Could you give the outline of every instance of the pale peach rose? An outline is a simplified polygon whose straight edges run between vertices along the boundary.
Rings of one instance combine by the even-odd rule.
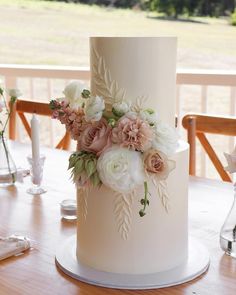
[[[153,150],[149,150],[144,156],[144,161],[145,167],[148,172],[156,173],[158,172],[162,172],[164,169],[165,164],[164,161],[164,157],[161,157],[161,156],[157,151],[152,149]]]
[[[137,151],[144,151],[151,146],[151,142],[153,137],[153,133],[151,128],[148,123],[135,116],[133,117],[123,116],[118,122],[116,127],[112,129],[112,141],[122,147],[127,147]]]
[[[78,141],[78,150],[84,151],[91,152],[97,155],[98,156],[104,151],[111,146],[112,142],[111,141],[111,135],[112,129],[104,118],[100,119],[102,120],[87,125],[87,126],[82,133]]]
[[[173,160],[169,160],[165,154],[154,149],[149,149],[151,150],[146,151],[143,156],[144,166],[147,172],[150,173],[155,174],[155,175],[158,179],[159,180],[165,180],[168,176],[171,171],[175,168],[175,163]]]

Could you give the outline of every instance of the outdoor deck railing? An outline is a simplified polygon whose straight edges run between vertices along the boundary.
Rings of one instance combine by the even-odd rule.
[[[196,86],[200,87],[199,97],[200,101],[200,105],[194,110],[193,106],[191,110],[193,111],[200,110],[200,112],[205,113],[211,111],[208,107],[208,88],[212,86],[221,86],[229,88],[228,113],[224,115],[229,115],[236,116],[236,71],[197,70],[184,70],[178,69],[177,74],[176,103],[176,113],[178,116],[180,123],[186,108],[183,102],[183,86]],[[53,66],[31,65],[12,65],[0,64],[0,79],[2,79],[5,87],[10,88],[20,87],[19,79],[27,79],[29,84],[29,92],[28,97],[29,99],[40,98],[39,95],[35,95],[34,86],[34,80],[38,78],[46,79],[46,90],[48,99],[52,97],[53,89],[52,81],[57,79],[61,80],[64,86],[68,80],[76,79],[89,81],[90,77],[90,72],[88,67],[75,67]],[[206,163],[204,153],[201,153],[201,165],[200,174],[205,177]],[[232,150],[235,142],[234,138],[230,138],[229,143],[228,150]]]

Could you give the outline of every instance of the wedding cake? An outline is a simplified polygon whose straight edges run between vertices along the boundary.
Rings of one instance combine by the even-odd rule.
[[[166,140],[164,144],[160,141],[155,144],[156,148],[162,145],[161,151],[168,156],[168,162],[170,173],[156,182],[152,177],[148,177],[145,187],[148,197],[142,200],[144,192],[143,186],[138,186],[131,192],[127,193],[122,191],[123,185],[130,185],[129,179],[124,176],[121,183],[118,179],[110,187],[105,184],[107,175],[99,174],[104,183],[98,187],[77,188],[78,209],[77,258],[81,263],[97,270],[113,273],[126,274],[144,274],[162,272],[175,268],[186,261],[188,254],[188,145],[180,140],[176,145],[176,135],[169,130],[175,127],[175,95],[176,73],[176,38],[155,37],[151,38],[93,37],[90,40],[91,90],[91,95],[95,97],[103,97],[108,111],[113,110],[115,105],[119,104],[115,114],[133,103],[133,112],[129,112],[129,119],[133,120],[134,111],[146,110],[141,114],[150,120],[154,109],[158,121],[155,131]],[[130,177],[136,177],[137,171],[134,164]],[[111,153],[108,163],[112,162],[116,155]],[[114,119],[110,117],[109,124],[115,124]],[[121,164],[117,164],[113,168],[118,170]],[[117,143],[119,135],[118,130],[115,139]],[[104,162],[104,156],[101,155],[99,159]],[[83,146],[84,142],[79,142],[79,147]]]

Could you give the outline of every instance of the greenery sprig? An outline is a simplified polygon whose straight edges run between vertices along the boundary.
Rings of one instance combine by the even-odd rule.
[[[68,169],[70,170],[71,168],[71,175],[73,179],[74,183],[78,183],[78,180],[81,179],[82,175],[85,176],[85,179],[89,180],[94,187],[99,186],[101,185],[101,181],[98,174],[97,169],[97,159],[95,154],[90,153],[83,151],[77,151],[79,152],[75,152],[70,156],[69,161],[69,165]]]
[[[49,108],[54,111],[55,110],[60,110],[61,109],[61,105],[55,100],[51,100],[49,103]]]
[[[146,180],[144,183],[144,198],[140,200],[141,205],[143,205],[143,207],[139,212],[140,217],[142,217],[146,215],[146,214],[145,210],[147,205],[149,206],[149,202],[148,195],[150,196],[150,193],[148,191],[148,186]]]
[[[82,98],[86,98],[85,99],[89,98],[91,94],[89,90],[85,89],[84,89],[81,94]]]

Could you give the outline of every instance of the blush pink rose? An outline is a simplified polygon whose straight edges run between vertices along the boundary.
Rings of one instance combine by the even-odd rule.
[[[83,131],[78,141],[78,145],[77,146],[78,150],[81,150],[93,153],[97,155],[98,156],[104,151],[112,145],[111,139],[111,135],[112,129],[104,118],[100,119],[102,120],[87,125],[87,126]]]
[[[126,147],[139,151],[144,151],[151,146],[151,142],[153,137],[153,132],[149,124],[139,118],[135,117],[131,117],[123,116],[118,122],[117,126],[113,129],[112,134],[112,138],[113,142],[118,144],[122,147]]]
[[[150,149],[144,153],[143,160],[146,171],[150,173],[154,173],[156,177],[160,180],[165,180],[168,176],[171,171],[175,168],[175,163],[173,160],[169,160],[166,155],[161,152],[154,149]]]
[[[166,164],[166,157],[161,153],[153,149],[152,149],[145,153],[144,156],[144,164],[147,171],[150,172],[154,173],[163,172],[165,168]]]

